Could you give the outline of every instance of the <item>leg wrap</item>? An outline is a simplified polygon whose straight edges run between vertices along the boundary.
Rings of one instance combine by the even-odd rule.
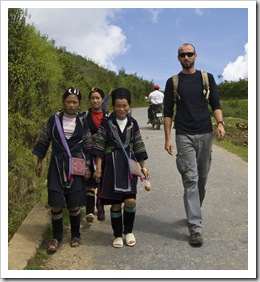
[[[57,239],[60,243],[62,241],[63,227],[63,213],[61,209],[59,212],[57,212],[51,211],[52,226],[53,232],[53,239]]]
[[[123,226],[122,221],[122,213],[121,209],[118,211],[114,211],[110,210],[111,222],[112,227],[114,234],[115,237],[122,237]]]
[[[80,237],[80,225],[81,215],[79,207],[76,211],[70,211],[70,216],[71,232],[71,237]]]
[[[132,233],[133,228],[134,224],[136,210],[136,206],[129,208],[131,207],[124,206],[124,212],[123,216],[124,220],[124,234],[131,233]]]
[[[86,196],[86,214],[92,213],[93,214],[94,214],[95,200],[95,192],[91,190],[88,190]]]

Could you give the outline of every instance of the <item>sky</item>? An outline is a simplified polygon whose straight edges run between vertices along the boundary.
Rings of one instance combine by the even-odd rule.
[[[28,13],[30,17],[27,22],[33,24],[43,34],[54,40],[57,47],[65,46],[67,51],[89,58],[105,68],[116,72],[123,70],[129,74],[135,74],[139,77],[158,84],[163,89],[168,78],[182,69],[177,59],[177,50],[182,43],[192,43],[196,48],[197,55],[196,68],[205,70],[213,74],[217,83],[224,81],[236,81],[240,79],[248,78],[248,20],[249,20],[247,7],[237,7],[234,1],[233,8],[223,6],[211,8],[208,4],[198,8],[183,8],[179,7],[175,8],[138,8],[79,8],[75,3],[74,8],[51,8],[51,2],[47,2],[49,8],[28,8]]]

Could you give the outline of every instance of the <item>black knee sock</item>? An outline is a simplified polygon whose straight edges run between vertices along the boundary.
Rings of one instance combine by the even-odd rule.
[[[94,214],[95,200],[95,192],[91,190],[88,190],[86,196],[86,214],[92,213],[93,214]]]
[[[114,211],[110,210],[111,222],[112,227],[114,234],[115,237],[122,237],[123,226],[122,223],[122,214],[121,209],[118,211]]]
[[[60,243],[62,241],[63,229],[63,214],[62,210],[61,210],[57,212],[51,211],[51,212],[53,235],[53,239],[57,239]]]
[[[71,231],[71,235],[72,239],[74,237],[80,237],[80,224],[81,216],[80,209],[77,210],[72,212],[71,210],[70,213],[70,217]]]
[[[124,221],[124,234],[131,233],[132,233],[133,228],[134,224],[136,210],[136,206],[130,208],[126,206],[124,206],[124,211],[123,215]]]

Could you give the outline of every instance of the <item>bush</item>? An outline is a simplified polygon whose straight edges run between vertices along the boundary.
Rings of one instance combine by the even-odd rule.
[[[236,99],[237,100],[229,100],[221,101],[221,105],[224,117],[236,117],[248,120],[248,100],[242,99],[244,100],[240,100]]]
[[[219,95],[221,100],[240,99],[248,99],[248,81],[245,79],[241,79],[238,81],[229,81],[231,82],[225,81],[225,82],[218,85],[218,89]]]

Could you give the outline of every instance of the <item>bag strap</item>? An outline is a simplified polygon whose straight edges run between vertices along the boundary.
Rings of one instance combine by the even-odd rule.
[[[63,145],[67,152],[69,156],[70,158],[71,156],[71,154],[69,149],[68,144],[65,137],[63,130],[62,130],[59,116],[55,115],[55,118],[57,126],[58,131]]]
[[[208,75],[207,71],[201,70],[202,79],[203,83],[203,93],[207,101],[209,100],[210,90]],[[180,101],[180,96],[179,96],[177,91],[178,85],[178,81],[179,79],[178,74],[172,76],[173,86],[173,91],[174,101],[176,104],[179,99]]]
[[[130,172],[130,176],[132,179],[132,174],[133,170],[132,165],[129,161],[130,159],[126,152],[126,151],[122,142],[118,134],[117,130],[113,127],[111,118],[108,122],[108,123],[113,134],[119,147],[121,147],[125,155],[128,162]]]
[[[180,96],[179,96],[177,91],[178,85],[178,80],[179,78],[177,73],[176,75],[174,75],[172,76],[173,84],[173,89],[174,87],[173,91],[174,101],[176,104],[179,99],[180,101]]]
[[[203,93],[205,97],[206,101],[207,100],[209,99],[210,89],[208,77],[208,73],[205,71],[201,70],[201,72],[203,83]]]
[[[127,159],[129,159],[129,156],[127,154],[123,144],[118,134],[117,130],[113,127],[111,118],[108,122],[111,130],[114,136],[119,147],[121,147]]]
[[[72,179],[71,178],[72,172],[72,160],[71,153],[69,149],[68,144],[65,137],[64,133],[62,129],[59,116],[56,113],[55,115],[55,119],[58,131],[63,145],[68,154],[69,158],[69,169],[68,180]]]

